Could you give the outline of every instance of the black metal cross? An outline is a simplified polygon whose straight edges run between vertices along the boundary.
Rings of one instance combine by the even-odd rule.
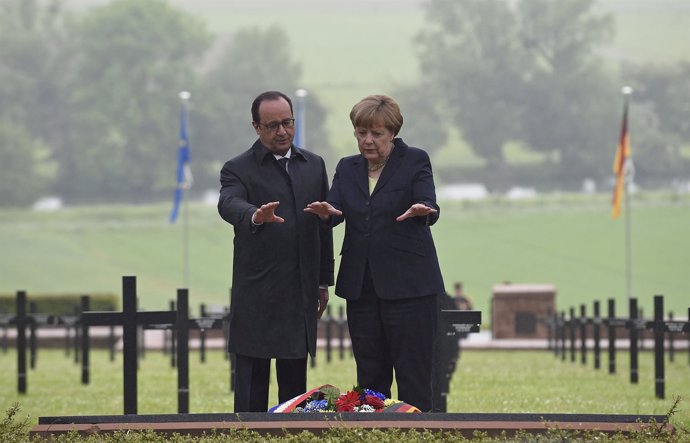
[[[479,332],[481,321],[481,311],[457,310],[444,309],[442,305],[439,320],[439,334],[436,339],[435,348],[433,379],[432,383],[433,407],[435,412],[447,412],[447,405],[446,401],[450,386],[449,381],[456,366],[456,362],[459,355],[459,339],[472,332]],[[441,294],[440,300],[446,298],[445,302],[455,303],[447,297]]]
[[[123,279],[122,312],[113,312],[91,311],[82,313],[83,334],[88,334],[88,326],[109,326],[120,325],[123,329],[123,374],[124,396],[124,414],[137,414],[137,366],[138,360],[137,351],[137,325],[146,324],[169,324],[177,322],[177,311],[159,311],[137,312],[136,276],[124,276]],[[83,363],[88,369],[88,355],[82,355]],[[178,300],[178,312],[182,307]]]
[[[442,322],[445,327],[447,336],[454,336],[458,334],[472,333],[480,331],[481,317],[481,311],[459,310],[441,310],[441,318]]]
[[[688,310],[688,321],[663,321],[663,295],[654,295],[654,320],[646,323],[646,328],[654,331],[655,353],[655,394],[657,398],[665,399],[665,371],[664,348],[664,338],[666,333],[690,333],[690,307]]]

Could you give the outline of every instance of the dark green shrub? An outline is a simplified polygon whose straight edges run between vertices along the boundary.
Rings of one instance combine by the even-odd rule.
[[[29,303],[33,302],[36,303],[36,312],[45,314],[60,315],[73,315],[81,310],[81,305],[80,297],[83,295],[89,295],[90,299],[90,309],[94,311],[113,311],[118,309],[119,303],[119,296],[114,294],[106,294],[102,293],[92,294],[29,294],[27,296],[27,312],[29,312]],[[16,309],[16,294],[0,294],[0,313],[14,313]]]

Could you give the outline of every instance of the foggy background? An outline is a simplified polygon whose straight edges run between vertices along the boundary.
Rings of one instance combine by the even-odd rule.
[[[232,230],[215,212],[221,164],[249,147],[256,138],[250,115],[251,100],[263,90],[280,89],[295,99],[295,90],[306,89],[306,148],[324,157],[331,176],[339,158],[358,152],[348,115],[352,106],[367,94],[388,93],[400,103],[405,122],[400,134],[408,144],[429,151],[443,215],[433,230],[447,288],[461,279],[481,310],[488,307],[492,285],[506,281],[556,284],[560,297],[590,303],[593,297],[625,296],[624,220],[611,221],[612,164],[621,126],[624,85],[631,85],[629,130],[635,168],[633,226],[633,285],[644,306],[656,292],[674,297],[677,309],[685,309],[688,289],[687,204],[690,187],[690,2],[681,0],[141,0],[0,0],[0,245],[0,292],[11,295],[16,289],[48,293],[119,292],[121,275],[139,275],[143,307],[161,309],[182,285],[183,259],[191,262],[191,302],[226,304],[231,278]],[[189,225],[167,223],[176,181],[180,104],[179,91],[189,91],[189,130],[193,186],[186,195],[191,201]],[[191,253],[183,253],[183,231],[189,234]],[[487,208],[466,203],[476,199],[489,202]],[[336,252],[342,233],[336,229]]]
[[[609,190],[622,105],[621,86],[633,86],[630,127],[635,164],[635,183],[642,188],[686,188],[690,173],[690,3],[678,0],[618,1],[611,0],[435,1],[396,0],[314,1],[120,0],[116,1],[78,0],[64,1],[2,0],[0,12],[0,156],[4,170],[0,177],[0,205],[25,207],[50,194],[68,203],[159,201],[169,197],[174,185],[180,90],[191,91],[190,131],[195,198],[218,186],[218,170],[224,161],[247,148],[255,138],[248,109],[253,97],[265,89],[279,89],[294,97],[296,88],[306,88],[306,147],[326,157],[330,169],[340,157],[357,151],[347,116],[352,105],[368,93],[388,93],[400,102],[405,120],[401,135],[407,142],[430,151],[439,184],[480,183],[490,192],[505,192],[518,185],[542,192],[558,190]]]

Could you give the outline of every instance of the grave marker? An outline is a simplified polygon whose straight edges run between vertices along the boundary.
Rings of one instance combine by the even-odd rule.
[[[639,380],[639,375],[638,370],[639,366],[638,347],[638,317],[637,298],[629,298],[629,308],[630,320],[627,326],[628,326],[630,343],[630,383],[637,384]]]
[[[581,345],[580,349],[581,355],[581,364],[586,366],[587,360],[586,332],[586,328],[588,321],[586,314],[586,306],[583,304],[581,304],[580,309],[580,315],[579,320]]]
[[[16,343],[17,349],[18,387],[18,392],[21,394],[25,394],[27,390],[26,357],[26,325],[27,321],[26,316],[26,292],[21,290],[16,293],[16,310],[15,323],[17,331]]]
[[[601,328],[602,320],[600,316],[600,305],[599,301],[594,301],[593,309],[594,311],[594,316],[592,320],[593,328],[594,350],[594,369],[600,369],[601,365],[600,346]]]
[[[432,403],[434,412],[447,412],[447,397],[450,386],[449,382],[456,367],[456,361],[459,356],[459,339],[465,337],[468,333],[479,332],[481,321],[481,311],[476,311],[449,309],[443,309],[443,305],[441,305],[438,328],[440,332],[437,336],[435,346],[436,352],[434,358],[434,365],[432,377],[433,397]],[[448,300],[455,306],[454,301],[440,294],[440,303]]]
[[[655,394],[657,398],[665,399],[665,371],[664,348],[664,337],[665,333],[673,333],[677,332],[686,333],[690,333],[690,308],[689,311],[689,317],[687,321],[675,321],[671,320],[663,321],[663,295],[654,295],[654,320],[646,323],[646,328],[654,331],[655,374]]]
[[[88,331],[88,326],[108,326],[121,325],[123,329],[123,370],[124,404],[124,414],[137,414],[137,350],[137,329],[139,324],[173,323],[177,320],[175,311],[163,311],[137,312],[136,277],[132,276],[123,277],[122,312],[103,312],[95,311],[82,313],[83,331]]]

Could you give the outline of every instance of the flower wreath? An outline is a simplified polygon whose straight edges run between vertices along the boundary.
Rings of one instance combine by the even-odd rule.
[[[268,413],[333,412],[341,413],[346,412],[391,412],[400,413],[421,412],[418,408],[398,400],[387,398],[381,393],[356,386],[349,391],[342,392],[336,387],[326,384],[313,389],[290,400],[270,408]]]

